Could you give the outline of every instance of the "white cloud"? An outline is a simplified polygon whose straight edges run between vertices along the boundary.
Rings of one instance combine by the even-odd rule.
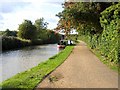
[[[18,24],[21,24],[22,23],[24,19],[26,19],[30,20],[34,23],[35,20],[41,18],[42,16],[45,20],[45,21],[49,23],[48,28],[50,28],[51,29],[56,27],[58,19],[59,18],[54,15],[57,14],[57,13],[62,11],[62,7],[61,4],[63,0],[59,1],[58,0],[54,2],[51,0],[26,0],[22,2],[22,5],[24,6],[19,5],[18,3],[19,3],[20,0],[18,0],[17,3],[17,4],[21,7],[17,8],[19,7],[15,5],[16,6],[11,6],[11,7],[13,11],[6,13],[0,12],[0,16],[4,17],[3,18],[0,22],[0,30],[4,30],[8,28],[11,30],[16,30],[18,28]],[[28,2],[30,3],[26,5],[25,6],[23,2]],[[16,3],[14,0],[11,1],[15,3]],[[6,1],[8,0],[3,0]]]
[[[62,2],[66,0],[64,0],[1,0],[0,2]]]

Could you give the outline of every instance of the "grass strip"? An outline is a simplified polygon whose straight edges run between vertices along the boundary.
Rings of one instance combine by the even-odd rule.
[[[106,57],[102,56],[99,50],[97,49],[90,49],[100,60],[101,62],[108,66],[108,67],[116,72],[118,72],[120,75],[120,71],[118,71],[119,69],[119,65],[111,62],[109,60],[108,61]]]
[[[23,89],[21,90],[32,90],[42,81],[44,77],[48,75],[49,73],[56,69],[59,65],[63,63],[70,54],[72,51],[74,47],[75,46],[67,46],[64,50],[54,56],[50,58],[46,61],[41,63],[34,67],[26,71],[19,73],[12,77],[4,81],[0,84],[0,87],[2,87],[2,90],[8,90],[12,89],[11,90],[15,89],[19,90]]]
[[[109,60],[107,60],[109,59],[101,54],[101,50],[97,47],[98,48],[91,49],[90,44],[91,43],[87,41],[89,40],[84,36],[80,35],[82,36],[79,36],[79,40],[84,41],[87,45],[87,46],[91,51],[92,52],[99,58],[99,60],[109,68],[115,71],[116,73],[117,71],[120,75],[120,68],[118,64],[120,63],[117,64],[113,62],[112,62]]]
[[[92,49],[91,48],[88,43],[84,40],[81,41],[85,41],[83,42],[87,43],[87,47],[91,50],[91,52],[97,56],[101,62],[107,66],[109,68],[115,71],[116,73],[117,71],[120,75],[120,71],[118,71],[119,69],[119,65],[109,61],[106,57],[102,55],[100,50],[98,48]]]

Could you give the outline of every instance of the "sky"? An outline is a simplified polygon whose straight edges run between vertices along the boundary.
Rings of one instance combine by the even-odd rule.
[[[57,21],[58,23],[59,18],[55,16],[57,14],[63,10],[62,5],[60,4],[64,3],[64,0],[0,0],[0,30],[4,30],[8,29],[13,30],[17,30],[19,26],[19,24],[21,24],[25,19],[30,20],[33,22],[34,25],[35,20],[43,17],[46,20],[44,21],[49,23],[48,26],[49,29],[54,29],[57,25]]]

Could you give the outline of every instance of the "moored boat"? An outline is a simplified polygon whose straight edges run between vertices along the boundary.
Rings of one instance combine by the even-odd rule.
[[[66,40],[60,40],[57,46],[59,48],[65,48],[68,43],[68,41]]]
[[[65,48],[65,45],[57,45],[58,48]]]

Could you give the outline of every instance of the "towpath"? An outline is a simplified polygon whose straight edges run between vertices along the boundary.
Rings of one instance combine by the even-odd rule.
[[[70,55],[62,65],[61,65],[49,75],[36,87],[36,89],[43,88],[118,88],[118,76],[117,72],[113,71],[110,69],[99,60],[88,48],[85,43],[81,41],[77,46],[75,46],[71,54]]]

